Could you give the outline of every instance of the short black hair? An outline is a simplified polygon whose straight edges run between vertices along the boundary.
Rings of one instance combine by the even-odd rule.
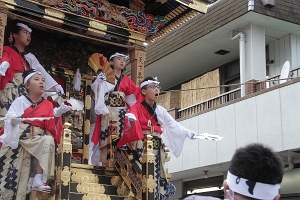
[[[22,75],[23,79],[23,80],[30,74],[34,72],[36,72],[36,70],[31,68],[32,69],[26,70],[24,71]]]
[[[156,81],[156,79],[152,77],[149,76],[149,77],[144,78],[143,81],[141,81],[140,85],[144,82],[149,80]],[[141,88],[142,89],[146,89],[147,86],[146,85]]]
[[[232,159],[229,167],[229,171],[236,176],[253,181],[268,184],[281,184],[284,172],[282,160],[271,148],[259,143],[253,143],[244,147],[237,149]]]
[[[17,23],[20,23],[27,24],[23,22],[18,20],[14,20],[13,22],[12,20],[11,30],[9,31],[13,34],[18,34],[22,29],[22,27],[18,26],[17,27]],[[15,41],[13,37],[12,45],[14,45]]]

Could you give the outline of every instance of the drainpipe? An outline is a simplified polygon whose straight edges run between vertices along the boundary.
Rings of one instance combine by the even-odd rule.
[[[236,35],[230,38],[233,40],[234,40],[239,37],[239,41],[240,63],[240,81],[242,85],[241,86],[241,97],[245,96],[245,71],[246,61],[245,44],[245,34],[242,32],[241,32]]]
[[[254,0],[249,0],[248,5],[248,11],[254,10]]]

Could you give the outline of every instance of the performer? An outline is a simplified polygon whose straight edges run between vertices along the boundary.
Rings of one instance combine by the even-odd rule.
[[[107,162],[107,145],[111,143],[108,139],[109,131],[108,127],[111,120],[116,120],[116,124],[118,128],[118,133],[117,138],[121,138],[123,134],[124,116],[126,112],[127,106],[129,107],[135,104],[140,97],[140,92],[130,78],[123,74],[122,73],[124,69],[125,65],[125,54],[116,53],[111,55],[109,59],[112,69],[113,67],[115,78],[116,78],[115,85],[106,82],[106,77],[104,73],[100,73],[95,81],[92,85],[92,89],[95,94],[95,112],[98,116],[91,142],[92,141],[96,146],[99,142],[100,157],[100,161],[102,164],[102,166],[106,166]],[[91,164],[97,165],[97,163],[93,163]]]
[[[52,188],[46,184],[46,181],[54,177],[55,153],[55,147],[54,138],[58,138],[63,127],[56,126],[57,118],[72,108],[63,104],[58,108],[53,109],[52,103],[42,97],[45,90],[45,82],[42,73],[31,69],[23,73],[25,87],[27,91],[28,95],[22,95],[15,100],[10,107],[6,115],[5,125],[1,132],[0,141],[3,145],[0,151],[0,199],[26,199],[26,194],[32,190],[48,191]]]
[[[149,134],[153,136],[153,151],[155,155],[156,165],[155,173],[156,187],[155,199],[167,199],[174,194],[175,187],[166,180],[166,172],[164,168],[164,160],[165,156],[163,148],[163,143],[177,157],[180,155],[185,138],[195,139],[196,133],[185,128],[172,118],[172,116],[168,113],[166,109],[156,104],[160,90],[159,82],[154,77],[148,77],[143,80],[140,86],[142,95],[144,95],[145,99],[142,103],[138,103],[131,107],[129,111],[126,115],[130,123],[129,127],[125,120],[124,134],[118,144],[119,147],[127,144],[130,149],[137,151],[138,155],[141,156],[143,151],[143,144],[142,139],[145,137],[144,134]]]
[[[30,53],[26,55],[25,47],[29,45],[31,40],[31,34],[32,30],[26,25],[22,23],[16,23],[12,28],[9,39],[11,46],[3,46],[3,55],[1,60],[0,69],[0,117],[4,117],[13,101],[18,97],[26,93],[25,89],[23,85],[22,74],[25,70],[32,68],[42,72],[46,82],[46,90],[53,88],[58,92],[64,94],[62,87],[53,79],[39,63],[34,55]],[[4,123],[0,122],[0,127],[2,127]]]

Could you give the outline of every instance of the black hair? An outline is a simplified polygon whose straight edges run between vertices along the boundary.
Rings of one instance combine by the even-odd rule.
[[[19,21],[13,21],[12,27],[11,28],[11,32],[14,33],[19,33],[22,29],[22,27],[18,26],[17,27],[17,23],[23,23]]]
[[[147,77],[142,81],[141,81],[140,85],[144,82],[150,80],[155,81],[157,80],[152,77]],[[145,96],[142,92],[142,90],[147,88],[147,85],[146,85],[142,87],[141,89],[141,93],[144,97]]]
[[[24,71],[22,75],[23,79],[23,80],[30,74],[34,72],[36,72],[36,70],[31,68],[32,69],[26,70]],[[27,93],[29,94],[29,90],[26,88],[25,88]],[[25,86],[25,83],[24,84]]]
[[[30,74],[34,72],[36,72],[36,70],[31,68],[32,69],[26,70],[24,71],[22,75],[23,79],[23,80]]]
[[[22,27],[18,26],[17,27],[17,23],[21,23],[25,24],[27,23],[24,23],[18,20],[14,20],[13,22],[12,20],[10,31],[11,34],[18,34],[22,29]],[[12,39],[13,39],[11,45],[14,45],[15,41],[13,36]],[[10,38],[10,35],[9,36]]]
[[[283,165],[282,160],[276,153],[272,151],[272,149],[262,144],[254,143],[241,148],[237,149],[232,159],[229,167],[229,171],[236,176],[244,178],[253,181],[268,184],[278,184],[282,182],[283,174]]]
[[[149,80],[156,81],[156,79],[152,77],[146,77],[142,82],[141,80],[140,86],[141,84],[142,83]],[[146,85],[141,88],[142,89],[146,89],[147,86]]]

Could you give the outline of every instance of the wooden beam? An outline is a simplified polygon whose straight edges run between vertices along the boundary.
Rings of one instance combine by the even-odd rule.
[[[0,15],[0,58],[2,58],[3,49],[4,39],[5,27],[7,23],[7,14],[2,12],[1,10]],[[5,3],[1,2],[0,5],[0,7],[5,7]]]
[[[129,52],[131,63],[131,78],[134,83],[138,86],[139,86],[141,82],[144,78],[144,70],[146,55],[145,51],[134,49],[130,50]]]

